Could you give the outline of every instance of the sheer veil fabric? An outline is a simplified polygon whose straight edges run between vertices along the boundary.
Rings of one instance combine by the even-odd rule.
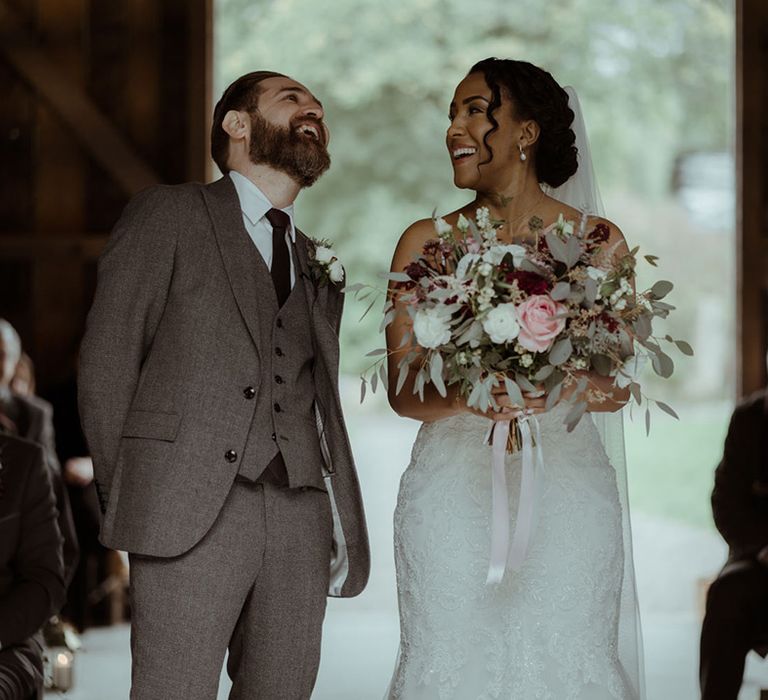
[[[643,646],[636,587],[628,493],[628,486],[622,410],[614,413],[596,412],[591,415],[610,461],[615,468],[617,485],[621,504],[625,561],[619,622],[619,656],[632,686],[641,700],[645,700]],[[569,105],[574,113],[573,129],[576,139],[575,144],[578,150],[578,168],[576,173],[560,187],[554,188],[545,185],[541,186],[547,194],[564,203],[595,216],[604,217],[605,213],[594,170],[584,116],[578,96],[574,88],[567,86]]]

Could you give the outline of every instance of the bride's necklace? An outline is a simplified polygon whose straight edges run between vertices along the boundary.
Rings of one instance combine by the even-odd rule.
[[[534,211],[545,197],[545,192],[540,189],[540,195],[533,204],[521,213],[513,218],[514,219],[505,220],[504,225],[513,241],[519,231],[518,223]]]

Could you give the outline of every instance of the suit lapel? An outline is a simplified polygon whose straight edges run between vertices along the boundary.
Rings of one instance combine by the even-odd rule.
[[[259,306],[260,290],[254,265],[262,264],[268,276],[269,272],[243,225],[241,208],[235,188],[229,177],[226,176],[202,188],[204,196],[211,218],[216,239],[233,294],[248,331],[258,352],[260,343],[259,326]]]

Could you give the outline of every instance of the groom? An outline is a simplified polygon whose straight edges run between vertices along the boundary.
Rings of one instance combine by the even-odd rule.
[[[330,165],[322,105],[306,87],[282,74],[259,71],[242,76],[227,88],[213,111],[212,156],[225,176],[210,185],[155,186],[139,194],[128,204],[99,262],[97,290],[81,351],[80,406],[104,516],[101,537],[104,545],[130,553],[132,620],[132,698],[138,700],[210,700],[215,698],[224,655],[229,650],[228,672],[234,683],[230,699],[300,700],[310,697],[317,673],[326,596],[356,596],[365,586],[369,571],[369,552],[361,496],[338,397],[339,329],[344,297],[313,256],[313,245],[294,225],[294,200],[302,188],[311,186]]]

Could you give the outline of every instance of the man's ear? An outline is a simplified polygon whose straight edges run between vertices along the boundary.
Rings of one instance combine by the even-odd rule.
[[[250,117],[246,112],[233,110],[229,110],[224,116],[222,123],[222,128],[232,139],[236,140],[245,139],[250,132]]]

